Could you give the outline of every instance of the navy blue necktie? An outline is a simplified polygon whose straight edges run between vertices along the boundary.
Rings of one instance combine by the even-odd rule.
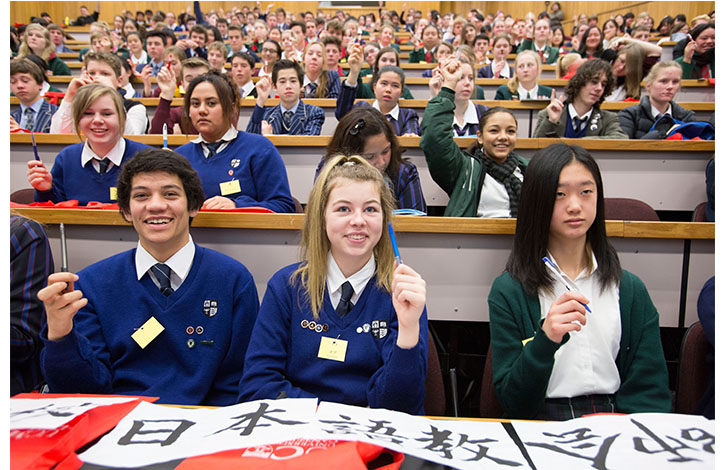
[[[29,107],[25,109],[24,113],[26,117],[26,129],[31,132],[34,131],[34,127],[35,125],[34,120],[35,110]]]
[[[578,134],[586,124],[587,119],[585,118],[583,119],[578,117],[574,117],[574,130],[576,134]]]
[[[109,166],[110,162],[108,158],[104,158],[100,160],[96,160],[98,161],[99,168],[99,172],[100,174],[104,174],[107,170]]]
[[[353,288],[349,281],[347,281],[341,285],[342,293],[340,301],[336,309],[336,311],[341,318],[348,314],[353,307],[353,303],[351,301],[352,296],[354,292]]]
[[[167,265],[162,263],[158,263],[151,267],[154,274],[159,282],[159,288],[162,294],[168,297],[170,295],[174,292],[173,288],[171,287],[170,278],[171,268]]]
[[[209,152],[208,158],[209,158],[213,157],[216,153],[218,149],[224,142],[225,141],[219,141],[217,142],[209,143],[205,143]]]
[[[314,97],[318,87],[317,83],[312,82],[307,85],[306,97]]]
[[[283,123],[286,130],[289,130],[291,124],[291,120],[294,113],[293,112],[288,110],[283,112]]]

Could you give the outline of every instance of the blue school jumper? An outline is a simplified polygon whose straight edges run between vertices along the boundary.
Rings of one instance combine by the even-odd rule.
[[[300,264],[293,264],[277,272],[269,281],[245,360],[245,372],[240,385],[240,402],[281,396],[296,397],[316,397],[322,400],[360,406],[383,408],[415,414],[423,414],[427,365],[427,343],[428,339],[427,314],[424,309],[420,319],[420,334],[418,344],[410,349],[402,349],[396,346],[398,323],[390,294],[376,285],[376,277],[371,278],[354,307],[344,318],[340,318],[332,306],[327,291],[317,322],[313,317],[306,294],[298,280],[292,286],[289,281],[291,274]],[[344,362],[317,357],[322,336],[347,341]]]
[[[86,205],[91,201],[108,203],[117,201],[111,199],[110,188],[116,186],[118,175],[121,167],[115,165],[105,173],[101,174],[96,171],[91,160],[85,166],[81,166],[81,158],[84,142],[65,147],[56,157],[51,172],[53,181],[52,188],[48,191],[35,191],[34,198],[36,202],[43,202],[47,201],[58,202],[69,200],[78,200],[80,205]],[[137,152],[149,147],[148,145],[125,139],[126,145],[121,164],[122,165],[132,158]]]
[[[221,195],[220,183],[238,180],[240,191],[225,195],[234,201],[236,207],[244,207],[257,206],[266,208],[279,213],[295,212],[295,205],[291,195],[285,166],[277,149],[267,138],[259,135],[238,131],[237,137],[220,152],[209,158],[205,157],[202,148],[203,144],[190,142],[176,149],[177,152],[187,158],[200,177],[206,199]]]
[[[236,403],[238,385],[244,363],[244,357],[258,310],[257,290],[251,274],[241,263],[218,252],[197,245],[193,262],[185,281],[168,297],[164,297],[147,272],[139,282],[136,274],[135,249],[112,256],[81,270],[74,289],[82,290],[89,303],[75,315],[73,331],[59,341],[48,341],[46,327],[42,334],[45,345],[41,358],[42,371],[52,393],[73,393],[128,394],[160,397],[159,403],[224,406]],[[156,318],[165,329],[143,349],[130,336],[152,317]]]

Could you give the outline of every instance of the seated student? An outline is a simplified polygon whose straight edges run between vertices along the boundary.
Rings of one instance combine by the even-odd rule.
[[[33,220],[11,213],[10,220],[10,284],[9,288],[10,306],[10,396],[25,392],[31,392],[43,382],[40,370],[40,353],[43,343],[40,337],[40,331],[45,321],[42,301],[37,298],[37,294],[45,285],[47,279],[54,269],[52,253],[48,239],[42,225]]]
[[[613,41],[613,49],[604,50],[602,58],[611,61],[613,74],[616,80],[615,87],[611,94],[607,96],[606,101],[621,101],[631,98],[639,101],[641,94],[641,81],[649,72],[653,65],[659,61],[662,49],[658,46],[647,42],[635,40],[626,36]]]
[[[90,83],[80,88],[75,94],[72,105],[73,127],[80,137],[82,132],[87,141],[65,147],[55,158],[52,171],[48,171],[42,161],[32,160],[28,162],[28,181],[35,190],[35,200],[39,202],[47,201],[58,202],[69,200],[78,200],[80,205],[86,205],[89,201],[108,202],[115,200],[115,187],[120,165],[128,161],[136,152],[148,146],[121,137],[126,115],[121,96],[114,88],[98,83]]]
[[[553,420],[563,420],[598,412],[636,413],[643,412],[669,413],[671,404],[667,369],[660,339],[658,314],[641,280],[621,267],[616,251],[606,238],[603,187],[600,171],[594,159],[584,148],[559,143],[540,150],[531,159],[521,191],[518,221],[512,250],[504,273],[494,281],[488,299],[490,314],[494,385],[506,418]],[[553,276],[541,260],[547,256],[562,276]],[[575,289],[568,292],[563,279]]]
[[[356,107],[340,119],[326,150],[326,155],[316,167],[315,177],[317,177],[325,163],[338,154],[360,155],[381,172],[393,195],[396,209],[413,209],[426,213],[427,209],[420,182],[419,174],[415,165],[407,159],[403,159],[402,150],[393,127],[381,112],[371,107]]]
[[[322,43],[325,48],[325,70],[333,70],[337,72],[340,77],[344,77],[345,74],[340,64],[342,43],[336,36],[326,36],[322,41]]]
[[[489,64],[479,69],[477,75],[478,78],[511,78],[513,75],[513,70],[506,61],[506,60],[512,49],[511,40],[507,34],[499,34],[494,37],[492,49],[494,57],[493,61]]]
[[[47,62],[39,56],[35,54],[28,54],[23,58],[32,62],[40,68],[43,73],[43,82],[41,90],[40,95],[44,97],[47,97],[46,93],[49,92],[58,93],[62,93],[62,90],[50,84],[48,77],[49,73]],[[57,103],[57,99],[54,97],[49,101],[54,104]],[[14,60],[19,60],[19,58],[15,58]]]
[[[228,39],[228,46],[227,61],[231,62],[232,57],[235,53],[240,52],[248,53],[253,58],[254,62],[258,62],[260,60],[258,56],[249,50],[244,43],[244,37],[241,26],[233,24],[229,26]]]
[[[449,43],[445,41],[441,41],[438,45],[436,49],[436,62],[439,64],[443,62],[454,53],[454,47]],[[422,72],[422,78],[432,78],[435,68],[427,69]]]
[[[534,137],[554,137],[577,138],[610,139],[627,139],[628,137],[622,130],[619,124],[616,113],[600,109],[600,105],[613,88],[614,82],[612,71],[608,63],[600,59],[589,59],[580,66],[574,76],[569,80],[564,91],[566,98],[562,95],[558,99],[553,91],[549,105],[538,113],[538,119]]]
[[[200,136],[177,149],[178,153],[186,157],[200,174],[206,199],[202,208],[209,209],[231,209],[237,207],[262,207],[277,212],[294,212],[295,206],[290,193],[286,170],[279,152],[267,138],[235,129],[240,109],[237,104],[239,100],[238,89],[229,76],[212,71],[193,79],[185,95],[183,116],[198,130]]]
[[[146,49],[148,56],[148,62],[144,64],[139,63],[136,67],[137,72],[143,73],[144,69],[150,70],[151,76],[156,77],[161,69],[165,64],[164,58],[165,42],[165,37],[164,32],[152,30],[146,36]]]
[[[488,53],[490,49],[490,39],[488,35],[484,33],[479,33],[474,39],[474,44],[473,48],[476,58],[476,64],[481,65],[486,65],[490,63],[490,59],[488,57]]]
[[[198,134],[197,130],[188,119],[183,119],[183,106],[171,108],[172,101],[178,88],[172,71],[166,68],[159,73],[157,80],[159,92],[159,102],[151,122],[149,134],[161,134],[163,130],[163,125],[167,123],[167,134]],[[194,78],[206,74],[209,70],[208,62],[200,58],[189,58],[182,61],[182,88],[186,90]]]
[[[305,50],[303,62],[305,72],[303,85],[305,98],[337,98],[340,92],[340,77],[336,70],[324,70],[324,46],[321,42],[317,41],[308,44]]]
[[[489,107],[474,103],[470,100],[476,99],[477,90],[474,83],[475,66],[472,62],[475,56],[469,46],[457,46],[461,51],[460,58],[461,80],[454,84],[455,98],[455,111],[451,129],[453,134],[458,137],[475,136],[478,130],[478,125],[482,115]],[[429,88],[431,97],[437,96],[443,86],[444,80],[440,67],[434,71],[434,75],[429,82]]]
[[[407,264],[396,265],[387,226],[392,217],[392,196],[380,172],[359,157],[340,156],[330,160],[314,184],[307,208],[302,238],[302,262],[281,269],[269,281],[245,360],[244,374],[240,383],[240,401],[286,397],[316,397],[322,400],[372,408],[383,408],[414,414],[423,414],[428,338],[425,281]],[[336,340],[340,345],[332,355],[321,347]]]
[[[436,57],[437,49],[440,42],[440,33],[437,27],[433,24],[426,25],[422,32],[422,45],[414,44],[414,50],[410,52],[409,59],[409,63],[419,63],[423,62],[428,63],[436,63]]]
[[[48,30],[39,24],[30,24],[26,27],[17,57],[21,58],[31,54],[35,54],[39,56],[47,62],[50,73],[54,76],[65,75],[71,75],[71,70],[56,54],[55,46],[51,40]]]
[[[373,69],[376,62],[376,58],[380,50],[379,44],[371,42],[363,44],[363,50],[364,58],[368,66],[361,71],[361,76],[371,76],[373,73]],[[348,46],[348,51],[352,46],[351,42]]]
[[[337,100],[335,117],[339,120],[355,106],[370,106],[382,112],[393,127],[396,136],[420,136],[420,130],[418,112],[411,108],[399,108],[399,100],[405,85],[405,76],[403,70],[395,66],[384,66],[374,75],[371,84],[377,98],[371,105],[364,101],[354,104],[357,91],[359,74],[362,63],[362,49],[360,45],[353,45],[348,60],[350,67],[350,72],[342,87],[341,93]]]
[[[207,59],[207,50],[206,45],[209,39],[207,29],[201,25],[194,25],[190,31],[189,39],[178,40],[177,45],[182,48],[183,48],[187,58],[196,57]]]
[[[181,76],[181,64],[186,58],[184,51],[179,47],[172,45],[164,49],[162,56],[165,64],[163,68],[167,69],[172,72],[175,78],[176,88],[174,93],[174,97],[179,97],[183,96],[183,88],[181,88],[182,79]],[[141,79],[144,85],[143,92],[143,97],[158,97],[162,90],[157,86],[152,91],[151,77],[152,77],[150,67],[145,67],[140,74]],[[159,74],[162,73],[160,69]],[[158,73],[156,77],[158,78]]]
[[[558,57],[556,67],[556,78],[568,80],[573,77],[577,70],[585,61],[577,52],[571,52]]]
[[[20,107],[14,111],[10,113],[11,127],[18,126],[32,132],[45,133],[50,132],[51,118],[58,108],[54,105],[47,102],[41,95],[44,79],[44,75],[41,69],[33,62],[26,58],[10,60],[10,88],[12,92],[20,101]]]
[[[559,56],[559,49],[548,45],[550,31],[549,20],[545,18],[540,18],[535,24],[533,36],[533,39],[530,37],[523,40],[517,51],[519,53],[525,50],[532,50],[539,56],[542,63],[545,64],[551,64],[555,63]]]
[[[257,98],[257,92],[255,85],[252,81],[252,72],[255,66],[255,60],[248,52],[236,52],[232,55],[231,62],[231,70],[230,74],[239,89],[241,99],[242,98]]]
[[[56,113],[52,116],[50,133],[71,133],[76,132],[74,125],[75,121],[72,104],[77,91],[87,84],[99,81],[118,90],[121,96],[119,77],[121,73],[121,59],[110,53],[88,52],[84,58],[84,69],[80,77],[73,78],[69,84],[64,98]],[[138,101],[122,98],[124,108],[126,112],[125,125],[122,129],[122,133],[128,135],[133,134],[137,135],[145,134],[148,128],[148,120],[145,106]]]
[[[308,43],[306,39],[304,22],[300,21],[294,21],[289,24],[289,29],[294,35],[295,40],[292,45],[294,52],[298,54],[300,58],[303,56],[305,48]]]
[[[271,39],[264,40],[260,55],[262,62],[262,67],[253,69],[252,72],[252,76],[265,77],[263,76],[271,77],[273,67],[276,62],[282,58],[282,49],[278,42]]]
[[[592,25],[587,28],[582,35],[579,46],[576,51],[578,53],[584,58],[589,59],[596,58],[600,58],[604,49],[603,44],[604,37],[598,26]]]
[[[146,51],[143,47],[143,40],[140,32],[136,31],[132,31],[127,34],[126,39],[127,47],[129,51],[129,59],[134,68],[140,65],[148,63],[150,59]]]
[[[391,47],[396,50],[396,52],[400,53],[400,48],[395,42],[395,29],[394,25],[390,22],[385,21],[382,25],[378,34],[378,43],[381,49],[385,47]]]
[[[372,75],[375,75],[379,69],[387,65],[400,66],[399,54],[392,47],[387,47],[379,50],[374,60],[372,70]],[[362,83],[362,75],[365,71],[361,71],[361,75],[358,79],[358,87],[357,98],[362,98],[366,99],[375,98],[375,95],[369,83]],[[402,96],[401,94],[402,99],[414,99],[414,98],[409,88],[404,86]]]
[[[75,51],[69,48],[65,44],[65,34],[63,30],[59,25],[51,23],[47,27],[50,36],[52,41],[56,48],[56,53],[75,53]]]
[[[537,84],[541,74],[541,64],[539,56],[535,51],[529,50],[523,50],[517,54],[514,64],[515,76],[509,80],[507,84],[499,86],[496,92],[494,100],[513,100],[536,99],[551,99],[552,88]]]
[[[683,55],[675,59],[681,66],[683,70],[683,79],[715,78],[715,27],[714,23],[701,24],[692,29],[690,34],[691,40],[686,42]]]
[[[462,75],[468,73],[467,65],[452,58],[441,64],[442,87],[439,93],[428,102],[422,124],[422,135],[420,145],[424,152],[432,178],[451,197],[444,216],[459,217],[517,217],[517,204],[527,160],[514,152],[517,139],[517,122],[512,112],[502,107],[491,108],[482,113],[476,131],[477,141],[463,153],[455,141],[451,127],[458,99],[456,95]]]
[[[210,66],[210,69],[219,71],[221,73],[226,73],[225,69],[227,49],[223,42],[217,41],[212,41],[207,48],[207,60]]]
[[[325,119],[325,114],[322,108],[304,103],[299,97],[304,73],[299,63],[289,60],[282,60],[275,63],[272,72],[272,78],[266,77],[260,78],[256,85],[257,95],[256,105],[248,124],[246,131],[250,133],[269,135],[320,135],[321,129]],[[280,103],[273,107],[265,108],[265,104],[273,87],[278,92]]]
[[[246,46],[247,48],[256,54],[260,55],[262,51],[262,47],[264,42],[268,37],[268,33],[269,29],[266,22],[261,19],[256,19],[253,24],[253,30],[252,34],[247,34],[254,40]]]
[[[119,87],[125,99],[135,98],[139,98],[143,97],[143,91],[137,91],[130,82],[130,78],[135,75],[130,60],[121,60],[121,73],[119,77]]]
[[[218,252],[195,245],[189,233],[191,219],[199,212],[204,196],[198,176],[182,156],[164,149],[148,149],[141,152],[124,166],[118,179],[119,208],[125,220],[132,223],[139,237],[137,248],[110,257],[81,270],[77,275],[69,272],[55,273],[48,278],[48,286],[37,295],[44,302],[47,314],[47,325],[42,334],[45,345],[41,358],[42,370],[52,392],[144,395],[160,397],[160,403],[225,406],[236,403],[237,390],[249,337],[259,309],[257,291],[251,274],[241,263]],[[149,322],[160,324],[153,333],[143,336],[132,333],[140,327],[154,331]]]
[[[696,120],[694,111],[688,110],[677,104],[674,99],[680,87],[682,69],[675,60],[656,63],[644,80],[647,94],[642,97],[639,104],[622,109],[618,114],[619,123],[623,131],[632,139],[664,139],[676,120],[684,122],[690,122]],[[652,129],[655,122],[664,115],[668,115],[672,118],[663,127]]]
[[[91,34],[90,37],[91,50],[94,52],[98,52],[115,53],[114,48],[108,31],[96,31]]]

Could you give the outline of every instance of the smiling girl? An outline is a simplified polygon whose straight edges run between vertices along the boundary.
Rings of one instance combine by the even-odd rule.
[[[596,412],[669,412],[671,406],[667,371],[660,339],[658,314],[641,279],[621,268],[617,254],[606,235],[602,178],[595,160],[582,147],[554,144],[539,151],[531,158],[521,192],[518,221],[512,251],[504,273],[494,281],[488,299],[490,314],[494,385],[506,418],[556,420],[565,420]],[[547,256],[562,278],[555,277],[541,260]],[[562,279],[573,287],[568,291]]]
[[[325,47],[321,42],[316,41],[308,44],[304,53],[304,66],[305,74],[303,86],[304,90],[304,98],[337,98],[340,92],[340,77],[336,70],[324,70],[325,58]]]
[[[359,157],[336,156],[329,161],[314,184],[306,209],[301,246],[303,261],[279,270],[269,282],[251,338],[240,388],[240,401],[288,397],[315,397],[326,401],[419,414],[423,413],[428,341],[425,280],[406,264],[396,265],[387,226],[392,217],[392,197],[380,172]]]
[[[47,201],[58,202],[69,200],[78,200],[80,205],[86,205],[89,201],[114,202],[116,182],[121,165],[127,161],[140,150],[149,146],[122,138],[122,130],[125,126],[126,114],[120,94],[112,88],[101,84],[86,84],[79,89],[74,98],[72,105],[72,113],[74,126],[79,136],[84,135],[87,141],[71,145],[63,149],[56,157],[51,171],[47,170],[43,162],[35,160],[28,161],[27,180],[35,190],[35,200],[39,202]]]
[[[467,66],[452,58],[442,64],[443,87],[436,97],[430,100],[424,113],[420,146],[424,151],[431,175],[436,182],[451,197],[444,216],[461,217],[516,217],[519,193],[527,160],[514,153],[517,137],[517,122],[511,111],[501,107],[492,108],[482,113],[476,131],[477,141],[463,153],[454,139],[451,124],[454,118],[455,100],[454,90]]]

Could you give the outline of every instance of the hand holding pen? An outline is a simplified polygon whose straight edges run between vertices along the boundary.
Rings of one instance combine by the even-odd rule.
[[[553,265],[549,259],[545,258],[545,264],[566,287],[567,291],[553,302],[542,325],[542,329],[550,340],[556,343],[560,343],[563,339],[564,335],[572,331],[580,331],[586,323],[586,314],[592,310],[586,305],[590,302],[584,295],[574,290]]]
[[[396,260],[396,266],[393,274],[392,291],[392,300],[398,321],[398,336],[396,344],[402,349],[410,349],[418,343],[419,335],[419,323],[426,301],[426,283],[419,274],[408,265],[402,264],[392,224],[388,223],[388,228]]]

